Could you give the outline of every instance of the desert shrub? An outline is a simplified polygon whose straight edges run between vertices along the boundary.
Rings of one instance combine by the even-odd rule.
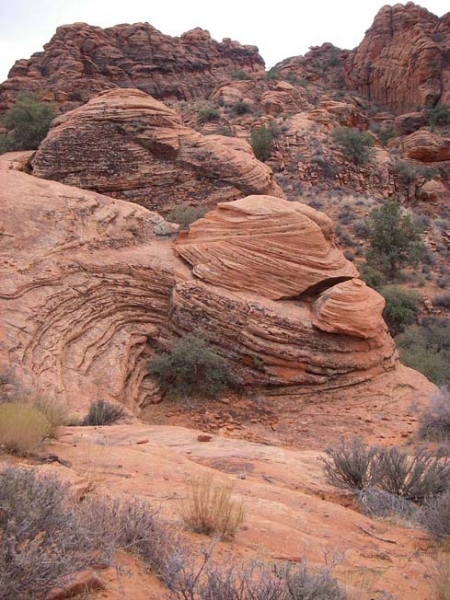
[[[411,501],[381,489],[374,487],[369,487],[360,491],[357,495],[357,502],[364,514],[370,517],[381,518],[400,517],[406,520],[416,521],[419,513],[419,508]]]
[[[386,282],[384,274],[380,271],[374,267],[366,263],[360,263],[358,266],[361,278],[366,284],[374,289],[379,290]]]
[[[234,115],[241,116],[248,114],[252,112],[252,108],[250,104],[244,101],[238,101],[232,105],[231,110]]]
[[[431,399],[429,406],[423,410],[419,417],[419,422],[418,437],[440,442],[450,442],[450,395],[448,391],[443,389],[440,393]]]
[[[185,398],[193,395],[203,397],[215,397],[232,384],[232,378],[226,361],[211,348],[205,340],[193,334],[188,334],[176,342],[170,354],[166,353],[155,357],[149,362],[149,373],[157,378],[162,392],[177,397]]]
[[[405,329],[403,333],[396,338],[397,344],[400,351],[400,358],[404,364],[421,372],[429,379],[438,385],[450,385],[450,319],[424,319],[421,325],[413,325]]]
[[[440,294],[434,298],[433,303],[436,306],[441,306],[445,308],[450,308],[450,291],[447,291]]]
[[[68,406],[61,401],[53,398],[39,396],[34,400],[33,405],[40,413],[44,415],[49,423],[50,427],[47,435],[50,437],[55,437],[60,426],[67,424],[68,420]]]
[[[407,265],[415,266],[426,251],[421,240],[421,229],[409,215],[403,215],[401,206],[397,201],[389,200],[380,207],[372,210],[369,216],[369,249],[367,256],[368,263],[382,271],[387,276],[392,279],[397,275],[401,267]]]
[[[281,577],[285,580],[288,593],[285,600],[346,600],[347,594],[332,575],[330,569],[323,569],[315,573],[308,569],[306,563],[302,563],[298,565],[289,565],[285,570],[281,572]]]
[[[271,67],[266,73],[265,78],[268,80],[276,80],[280,79],[279,69],[276,67]]]
[[[398,135],[394,127],[391,126],[387,128],[381,128],[378,134],[378,136],[383,146],[386,146],[390,139],[394,138]]]
[[[374,485],[376,481],[377,476],[375,459],[378,454],[378,447],[367,447],[360,438],[353,438],[349,440],[341,438],[335,446],[330,446],[325,449],[324,470],[329,482],[337,487],[355,490],[361,490]]]
[[[369,161],[371,154],[370,147],[374,145],[374,141],[372,135],[367,132],[359,131],[358,129],[343,127],[334,129],[333,136],[340,147],[345,158],[357,165],[361,165]]]
[[[353,227],[355,234],[359,237],[363,239],[367,239],[369,237],[370,229],[368,224],[366,220],[360,220],[354,221]]]
[[[232,500],[232,486],[228,484],[216,484],[213,476],[208,474],[203,477],[192,480],[190,494],[183,504],[181,510],[182,519],[188,528],[195,532],[207,535],[213,535],[222,539],[232,539],[243,524],[245,514],[243,504]]]
[[[0,134],[0,155],[14,150],[14,142],[13,137],[7,134]]]
[[[388,286],[378,290],[385,299],[386,303],[383,313],[383,316],[392,334],[396,335],[404,330],[406,326],[414,322],[419,312],[419,305],[421,298],[417,292],[404,289],[398,286]]]
[[[377,473],[377,485],[383,490],[421,505],[428,499],[450,491],[450,465],[446,456],[439,452],[433,454],[424,449],[420,449],[412,455],[394,446],[389,448],[381,448],[378,452],[376,469]]]
[[[439,104],[435,106],[428,108],[426,114],[428,124],[432,127],[440,126],[439,127],[450,125],[450,106],[446,104]]]
[[[42,442],[49,434],[51,430],[51,425],[45,416],[35,407],[31,405],[19,402],[0,403],[0,445],[4,447],[7,452],[23,456],[37,449]]]
[[[170,210],[167,216],[167,220],[173,222],[178,223],[183,230],[188,229],[189,225],[201,218],[208,212],[207,208],[203,206],[194,206],[184,203],[177,206]]]
[[[257,159],[264,162],[270,157],[271,152],[273,148],[273,135],[271,131],[264,126],[257,129],[253,129],[251,132],[251,145],[254,153]]]
[[[122,405],[116,404],[102,400],[97,401],[92,403],[87,414],[83,420],[81,425],[88,426],[94,426],[111,425],[115,423],[119,420],[124,417],[125,413],[124,407]]]
[[[242,70],[238,70],[234,72],[233,77],[234,79],[241,80],[251,80],[252,78],[250,74]]]
[[[9,132],[9,136],[13,150],[27,150],[36,149],[40,143],[46,136],[51,123],[55,116],[55,107],[51,104],[45,102],[41,102],[32,94],[26,93],[21,93],[17,97],[15,104],[6,112],[3,118],[3,124]]]
[[[206,106],[199,109],[197,116],[198,123],[203,124],[207,122],[216,121],[220,119],[220,110],[216,108],[210,106]]]
[[[423,512],[421,522],[425,529],[436,539],[450,539],[450,492],[443,495],[432,499],[428,503]]]

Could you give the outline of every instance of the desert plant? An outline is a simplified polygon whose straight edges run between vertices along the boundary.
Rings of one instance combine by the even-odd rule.
[[[446,104],[437,104],[436,106],[428,108],[426,114],[428,124],[432,127],[440,126],[445,126],[450,125],[450,106]]]
[[[384,298],[386,303],[383,313],[383,316],[392,334],[396,335],[405,330],[406,326],[414,323],[419,312],[419,305],[421,298],[417,292],[404,289],[398,286],[388,286],[378,290]]]
[[[339,127],[334,130],[333,135],[334,139],[339,145],[345,158],[357,165],[361,165],[367,162],[370,158],[371,154],[370,147],[374,145],[374,141],[372,136],[370,133],[361,131],[357,129],[345,127]]]
[[[436,396],[432,397],[429,406],[423,410],[419,417],[419,423],[418,436],[423,439],[427,439],[440,442],[450,442],[450,393],[443,388]]]
[[[436,306],[441,306],[445,308],[450,308],[450,291],[446,291],[441,294],[438,295],[434,298],[433,303]]]
[[[374,267],[366,263],[359,263],[358,266],[361,278],[366,284],[374,289],[378,290],[386,283],[386,279],[383,273]]]
[[[242,100],[237,102],[232,105],[231,110],[234,115],[241,116],[252,112],[252,108],[250,104]]]
[[[232,539],[243,524],[245,514],[243,503],[232,500],[232,486],[228,484],[217,484],[209,473],[204,476],[192,480],[190,494],[182,506],[181,513],[182,518],[187,527],[198,533],[217,536],[223,539]]]
[[[289,565],[278,574],[285,580],[288,593],[285,600],[346,600],[347,594],[334,577],[333,577],[329,568],[322,569],[317,572],[311,571],[304,562],[298,565]]]
[[[376,464],[375,460],[378,454],[378,447],[367,447],[360,438],[355,437],[350,440],[341,438],[337,444],[326,448],[324,453],[328,456],[324,460],[324,469],[328,480],[331,484],[341,488],[347,488],[353,490],[361,490],[376,484],[377,480]]]
[[[254,153],[257,159],[264,162],[269,158],[272,151],[273,145],[273,135],[270,129],[269,129],[264,126],[256,129],[251,130],[251,145]]]
[[[49,129],[50,125],[56,114],[55,107],[51,104],[39,101],[35,95],[27,93],[22,93],[17,96],[15,104],[6,112],[3,118],[3,125],[9,132],[12,148],[15,150],[23,150],[36,149],[40,143],[46,136]]]
[[[51,425],[45,416],[35,407],[31,405],[19,402],[0,403],[0,444],[7,452],[23,456],[37,449],[51,431]]]
[[[437,539],[450,539],[450,493],[445,494],[434,498],[430,500],[422,514],[421,522],[424,527],[431,535]]]
[[[416,522],[420,510],[414,502],[381,489],[374,487],[369,487],[360,491],[356,496],[357,502],[364,514],[371,517],[380,518],[399,517],[405,520]]]
[[[149,373],[157,378],[162,391],[174,397],[186,398],[192,396],[216,397],[226,388],[232,384],[231,374],[225,360],[219,355],[201,338],[193,334],[188,334],[176,342],[170,354],[164,354],[154,357],[149,363]]]
[[[68,408],[67,404],[60,400],[46,396],[38,396],[33,400],[33,405],[39,412],[45,416],[50,425],[50,427],[47,435],[50,437],[54,437],[57,435],[57,431],[60,426],[67,424],[68,420]]]
[[[198,123],[203,124],[207,122],[216,121],[220,119],[220,110],[216,108],[209,106],[205,106],[200,108],[198,112],[197,117]]]
[[[391,279],[397,275],[401,267],[407,265],[415,266],[423,255],[425,250],[421,238],[420,228],[409,215],[403,215],[400,204],[390,199],[380,207],[371,211],[368,222],[370,230],[369,235],[369,249],[367,256],[368,263],[376,267]]]
[[[123,406],[102,400],[97,401],[92,403],[87,414],[83,420],[81,425],[88,426],[112,425],[125,416],[125,411]]]
[[[191,224],[197,220],[201,218],[206,214],[208,209],[203,206],[194,206],[184,203],[177,206],[170,210],[167,216],[167,220],[173,222],[178,223],[183,230],[188,229]]]
[[[234,79],[241,80],[251,80],[252,78],[250,74],[242,70],[238,70],[234,72],[233,77]]]

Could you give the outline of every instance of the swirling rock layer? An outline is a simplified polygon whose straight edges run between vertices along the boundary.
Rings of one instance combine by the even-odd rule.
[[[264,63],[255,46],[243,46],[237,42],[226,39],[219,43],[212,39],[207,31],[200,29],[189,31],[178,38],[165,35],[147,23],[125,24],[105,29],[81,23],[59,27],[50,42],[44,46],[44,51],[33,54],[30,59],[18,60],[9,73],[9,79],[0,87],[0,109],[12,103],[18,92],[36,92],[42,97],[60,104],[64,112],[86,102],[101,91],[114,88],[137,88],[160,99],[190,100],[207,97],[217,85],[226,81],[237,71],[256,72],[264,70]]]
[[[250,193],[283,195],[281,189],[274,183],[271,170],[256,159],[249,145],[245,141],[219,136],[204,136],[183,125],[179,114],[143,92],[128,89],[108,91],[96,97],[85,105],[58,118],[47,137],[41,145],[32,163],[33,173],[39,177],[55,180],[86,189],[92,189],[116,197],[137,202],[149,208],[164,212],[177,204],[188,202],[192,204],[215,203],[220,199],[234,199]]]
[[[310,288],[307,294],[293,300],[273,301],[274,297],[298,296],[300,279],[295,272],[301,271],[308,285],[318,279],[328,288],[336,283],[336,273],[355,274],[332,243],[332,224],[327,217],[305,206],[292,204],[269,197],[250,197],[218,208],[215,215],[227,214],[226,220],[203,219],[193,227],[193,238],[228,240],[229,256],[247,256],[239,270],[252,269],[252,247],[246,251],[240,240],[263,239],[266,230],[266,266],[272,275],[250,290],[244,278],[231,290],[201,281],[175,251],[169,228],[161,217],[140,206],[46,180],[41,180],[10,169],[8,155],[0,158],[0,278],[0,365],[15,372],[25,386],[35,386],[42,393],[61,397],[77,408],[99,398],[117,400],[135,411],[160,397],[153,381],[148,378],[146,363],[155,350],[170,349],[179,335],[200,330],[209,343],[228,360],[239,380],[245,385],[269,388],[275,393],[338,388],[370,379],[396,366],[395,346],[382,322],[376,334],[365,340],[359,330],[342,327],[334,334],[314,327],[312,309],[319,293]],[[352,310],[361,310],[361,299],[346,295],[349,305],[337,315],[341,324]],[[280,282],[293,280],[276,295],[273,265],[283,273]],[[310,264],[321,264],[318,257],[333,258],[316,278]],[[287,261],[288,250],[296,260]],[[263,263],[263,245],[258,248]],[[306,269],[301,265],[302,250]]]
[[[267,196],[250,196],[243,199],[219,205],[203,219],[193,224],[188,232],[180,234],[176,247],[181,256],[194,266],[194,275],[211,284],[234,290],[252,292],[268,298],[278,299],[296,296],[326,280],[353,277],[357,276],[357,270],[334,245],[331,219],[304,204]]]

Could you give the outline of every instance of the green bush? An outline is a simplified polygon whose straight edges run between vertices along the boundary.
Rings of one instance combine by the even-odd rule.
[[[438,127],[450,125],[450,106],[446,104],[439,104],[434,107],[428,108],[426,114],[428,123],[431,127],[440,126]]]
[[[385,299],[386,303],[383,313],[383,316],[392,334],[396,335],[404,331],[407,325],[414,323],[419,312],[419,304],[421,300],[421,296],[417,292],[404,289],[398,286],[389,286],[378,290]]]
[[[88,413],[82,422],[82,425],[87,426],[93,426],[112,425],[125,416],[125,411],[122,405],[115,404],[103,400],[99,400],[92,403]]]
[[[360,274],[361,279],[369,286],[376,290],[378,290],[386,283],[386,279],[383,273],[377,269],[366,263],[359,263],[358,267]]]
[[[370,147],[374,145],[374,141],[372,136],[370,133],[361,131],[353,128],[341,127],[334,130],[333,135],[334,139],[340,146],[345,158],[357,165],[361,165],[369,161],[371,154]]]
[[[267,128],[264,126],[257,129],[253,129],[251,132],[251,145],[254,153],[257,159],[264,162],[269,158],[273,148],[273,133]]]
[[[203,124],[207,122],[216,121],[220,119],[221,114],[219,109],[210,106],[206,106],[199,109],[197,116],[198,123]]]
[[[238,70],[234,72],[233,77],[234,79],[241,80],[251,80],[252,78],[250,74],[242,70]]]
[[[152,359],[149,363],[149,373],[158,379],[162,392],[171,396],[184,398],[194,396],[216,397],[226,388],[231,385],[232,379],[226,361],[219,355],[201,338],[193,334],[188,334],[177,341],[169,355],[165,353]]]
[[[56,111],[53,105],[45,102],[41,102],[32,94],[21,93],[17,97],[16,103],[6,112],[2,123],[9,133],[8,137],[11,141],[11,148],[15,150],[28,150],[37,149],[40,143],[46,136],[50,126],[51,122],[55,117]]]
[[[397,201],[389,200],[380,207],[372,210],[369,216],[369,242],[370,246],[367,255],[367,262],[381,271],[387,276],[392,279],[397,276],[402,266],[410,265],[415,266],[426,251],[422,242],[420,227],[409,215],[402,215],[401,205]]]
[[[177,206],[170,210],[167,216],[167,220],[176,223],[178,223],[183,230],[188,229],[189,225],[201,218],[207,213],[207,208],[203,206],[194,206],[184,203]]]
[[[242,116],[246,114],[248,114],[252,112],[252,108],[250,104],[244,101],[239,101],[232,105],[231,109],[232,113],[238,116]]]

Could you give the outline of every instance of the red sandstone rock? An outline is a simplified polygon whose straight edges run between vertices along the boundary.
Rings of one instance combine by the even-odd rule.
[[[54,589],[47,595],[45,600],[64,600],[80,594],[105,589],[105,584],[92,568],[74,574],[67,577],[65,582],[59,587]]]
[[[185,202],[192,204],[214,204],[219,200],[239,198],[249,193],[277,195],[283,197],[283,192],[273,180],[271,169],[257,160],[247,141],[221,136],[205,136],[183,125],[179,114],[143,92],[131,89],[118,89],[101,94],[83,106],[57,118],[47,137],[40,146],[32,163],[33,173],[39,177],[56,180],[85,189],[92,189],[116,197],[137,202],[149,208],[165,212],[176,205]]]
[[[450,13],[440,18],[412,2],[405,5],[398,4],[381,8],[362,42],[346,59],[346,82],[349,89],[356,89],[365,96],[398,114],[414,111],[416,107],[431,106],[438,101],[444,104],[450,102],[450,66],[445,57],[450,52]]]
[[[404,157],[406,158],[418,160],[423,162],[430,163],[450,160],[450,137],[445,137],[427,130],[421,130],[415,132],[410,135],[405,137],[400,141]]]
[[[230,79],[233,73],[240,70],[249,74],[264,71],[264,63],[255,46],[243,46],[237,42],[226,39],[219,43],[212,39],[207,31],[200,29],[189,31],[178,38],[165,35],[147,23],[126,24],[104,29],[81,23],[59,27],[50,42],[44,46],[44,51],[35,53],[31,58],[17,61],[11,70],[7,81],[0,86],[0,110],[11,104],[19,91],[35,91],[40,97],[57,102],[64,112],[86,102],[101,91],[117,87],[126,88],[138,88],[160,99],[189,100],[208,97],[216,86]]]

